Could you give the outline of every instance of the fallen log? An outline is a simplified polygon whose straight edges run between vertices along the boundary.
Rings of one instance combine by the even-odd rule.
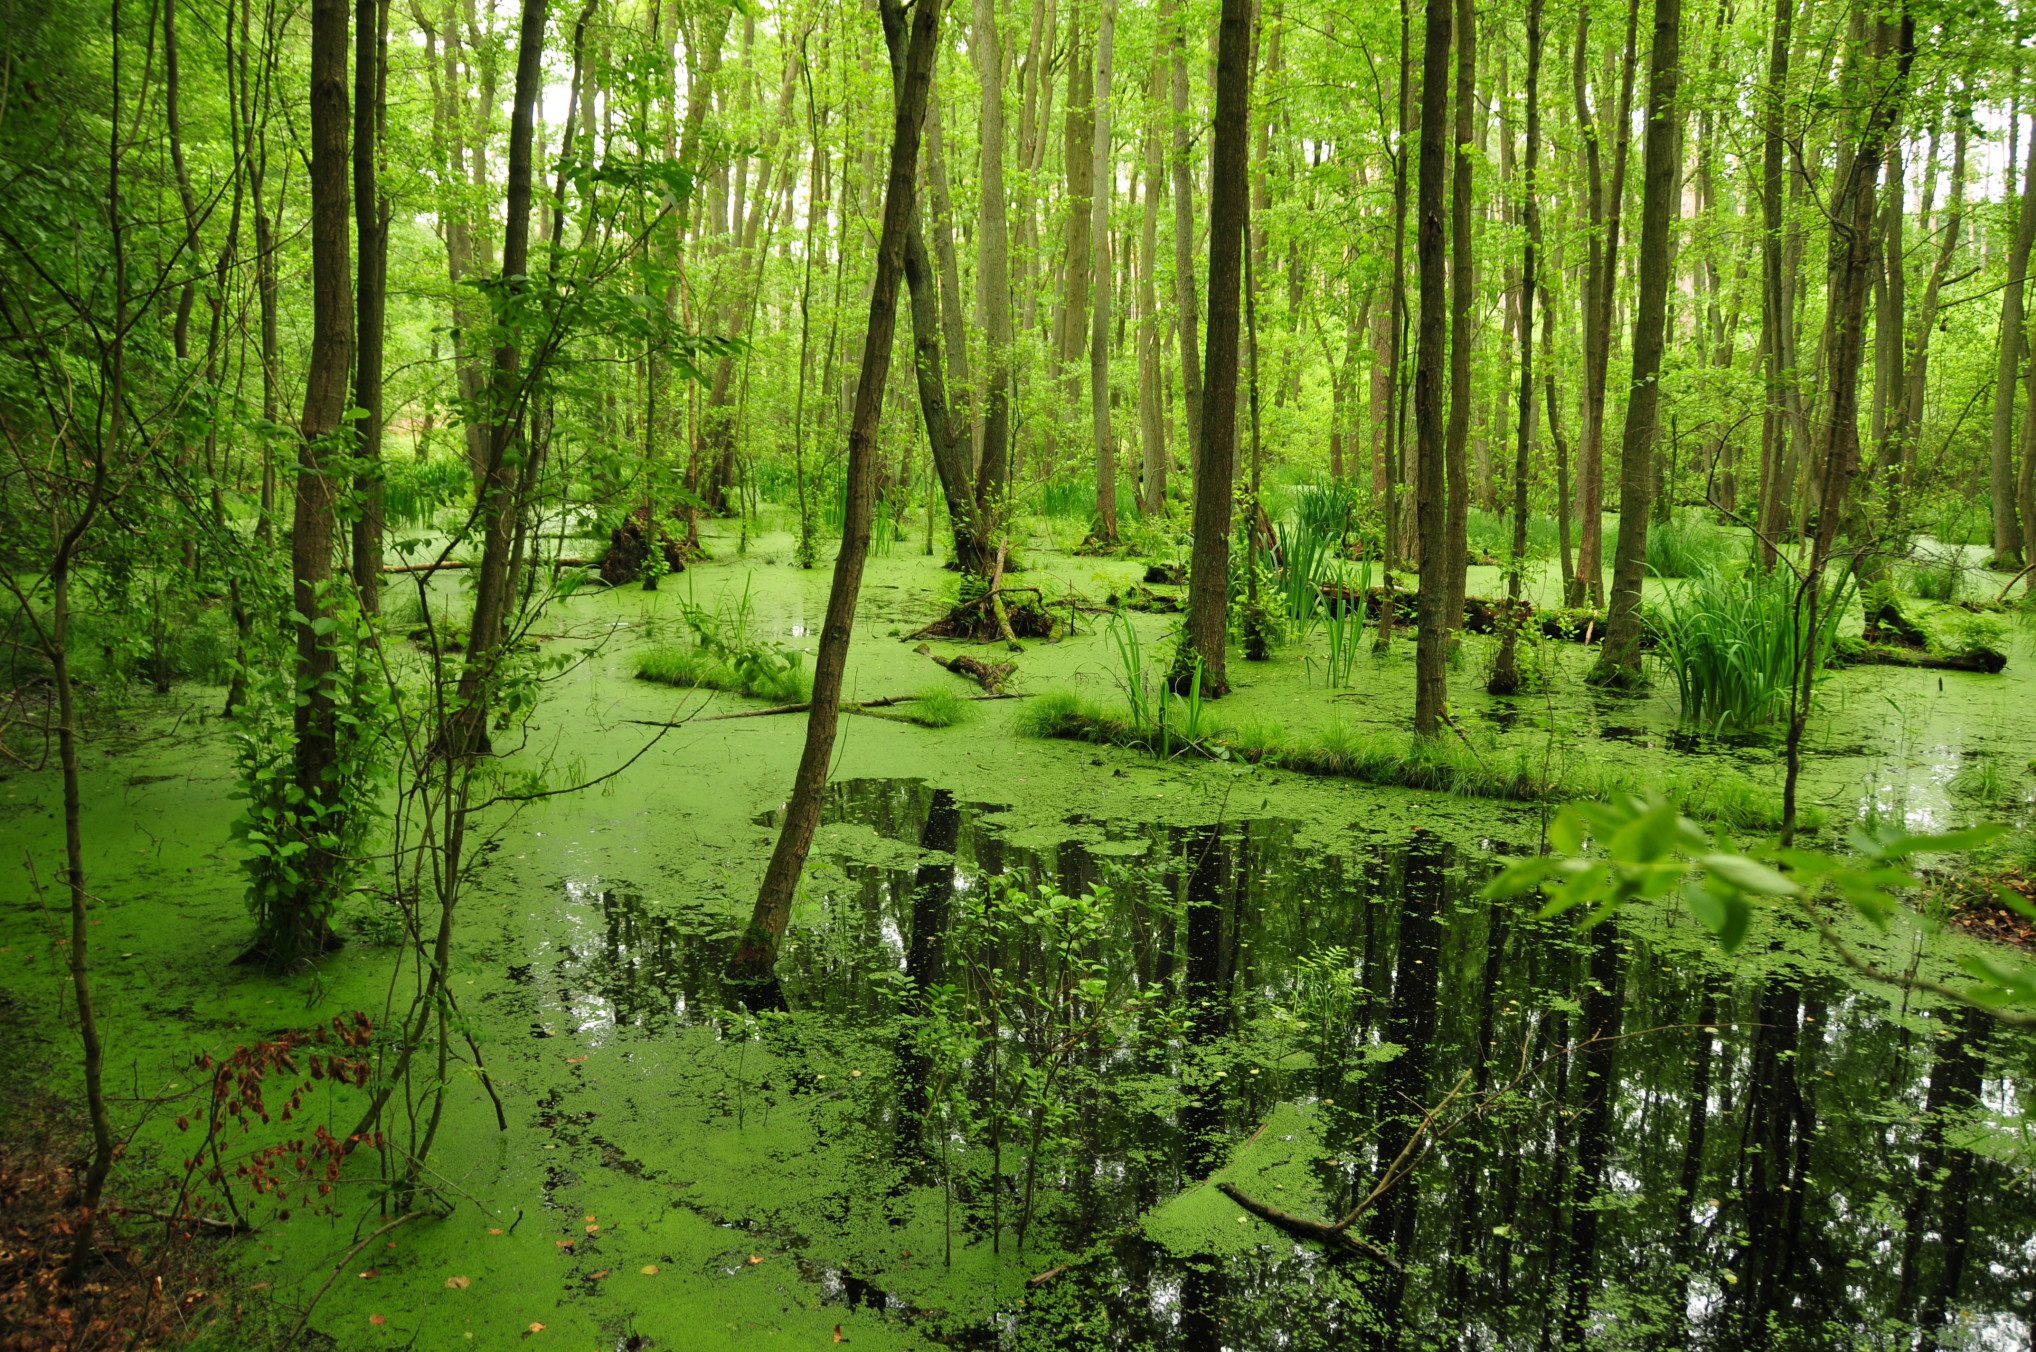
[[[1009,662],[987,663],[964,653],[950,658],[932,656],[932,660],[950,672],[976,681],[987,694],[994,696],[1002,693],[1001,687],[1016,671],[1016,664]]]
[[[454,570],[467,569],[473,566],[472,561],[463,559],[448,559],[420,564],[383,565],[379,571],[384,574],[412,574],[429,573],[441,570]],[[554,569],[594,566],[595,560],[572,557],[547,560]]]
[[[1839,665],[1880,665],[1926,669],[1970,672],[1982,674],[1997,674],[2005,668],[2006,655],[1993,650],[1954,654],[1931,654],[1904,649],[1869,645],[1847,652],[1835,653],[1832,660]]]
[[[1348,1229],[1293,1214],[1259,1202],[1229,1182],[1221,1182],[1216,1185],[1221,1192],[1246,1211],[1300,1239],[1320,1244],[1332,1254],[1370,1257],[1399,1272],[1404,1270],[1401,1264],[1389,1254],[1352,1234]]]
[[[622,720],[625,724],[665,728],[676,728],[698,723],[806,712],[810,710],[811,702],[807,701],[759,709],[747,710],[676,721],[629,719]],[[841,704],[841,712],[855,713],[914,702],[920,697],[913,694],[878,698]],[[1028,698],[1025,693],[985,693],[964,698],[980,701]]]

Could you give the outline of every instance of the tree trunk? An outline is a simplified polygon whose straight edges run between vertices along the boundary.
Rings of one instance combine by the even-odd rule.
[[[335,479],[352,359],[352,306],[348,244],[347,0],[315,0],[311,11],[310,158],[313,329],[305,396],[301,416],[292,546],[295,652],[294,772],[308,848],[298,856],[299,882],[274,900],[263,920],[256,949],[271,967],[292,968],[335,942],[327,920],[333,903],[332,884],[343,862],[321,842],[341,834],[336,677],[338,668],[334,579],[338,487]]]
[[[1949,204],[1942,222],[1939,248],[1908,338],[1901,403],[1890,433],[1890,446],[1897,459],[1897,484],[1904,490],[1913,474],[1916,444],[1923,421],[1928,383],[1928,362],[1931,337],[1937,325],[1941,293],[1960,245],[1965,209],[1968,148],[1972,123],[1969,93],[1961,89],[1962,106],[1954,110],[1953,156]]]
[[[1640,604],[1650,506],[1654,489],[1654,446],[1658,427],[1659,377],[1666,338],[1666,308],[1671,269],[1671,234],[1680,199],[1680,111],[1677,105],[1680,71],[1681,0],[1655,0],[1644,166],[1641,233],[1633,338],[1632,370],[1621,451],[1620,530],[1605,644],[1589,679],[1595,684],[1630,688],[1643,684]]]
[[[1414,722],[1417,736],[1437,736],[1446,700],[1447,616],[1449,553],[1446,532],[1445,468],[1446,434],[1442,404],[1448,318],[1445,295],[1446,232],[1445,195],[1453,149],[1447,124],[1449,63],[1452,34],[1451,0],[1426,0],[1419,140],[1416,258],[1420,278],[1414,404],[1419,459],[1416,500],[1420,539]]]
[[[1099,533],[1102,540],[1113,543],[1118,539],[1114,441],[1112,436],[1110,379],[1112,284],[1109,212],[1115,173],[1111,155],[1112,133],[1111,85],[1115,21],[1115,0],[1101,0],[1094,81],[1094,122],[1091,172],[1090,251],[1095,282],[1090,345],[1091,409]]]
[[[2032,243],[2036,243],[2036,130],[2031,130],[2023,186],[2017,206],[2015,235],[2007,260],[2006,284],[2003,292],[1990,437],[1989,484],[1992,500],[1992,543],[1995,568],[2010,572],[2020,567],[2022,556],[2022,529],[2016,509],[2015,430],[2016,387],[2026,341],[2024,313],[2026,276]]]
[[[1139,421],[1141,441],[1141,469],[1138,500],[1142,515],[1157,516],[1166,512],[1166,485],[1169,456],[1163,428],[1160,383],[1160,316],[1157,305],[1155,279],[1159,198],[1165,193],[1161,143],[1156,125],[1148,125],[1146,138],[1145,191],[1138,254],[1138,297]],[[1165,66],[1155,58],[1151,92],[1154,106],[1160,106]]]
[[[1525,137],[1521,214],[1525,229],[1519,297],[1518,334],[1520,365],[1513,489],[1513,531],[1507,573],[1508,612],[1503,625],[1500,650],[1486,688],[1494,695],[1512,695],[1519,687],[1516,658],[1528,531],[1528,485],[1535,412],[1533,331],[1541,229],[1536,195],[1540,132],[1539,77],[1542,52],[1542,0],[1529,0],[1526,18]]]
[[[981,159],[979,248],[977,278],[979,302],[985,315],[985,392],[981,453],[975,481],[975,533],[972,554],[979,561],[987,555],[991,538],[1006,514],[1010,459],[1009,407],[1013,340],[1006,191],[1004,176],[1003,66],[994,0],[974,0],[972,42],[981,91],[980,116]]]
[[[1456,0],[1455,30],[1457,44],[1451,215],[1450,314],[1450,403],[1446,431],[1445,464],[1447,499],[1445,526],[1446,559],[1444,621],[1452,630],[1462,622],[1467,566],[1467,517],[1470,495],[1467,454],[1472,405],[1471,358],[1475,340],[1472,217],[1473,170],[1475,125],[1484,119],[1476,102],[1477,22],[1473,0]]]
[[[384,135],[389,0],[357,0],[355,18],[353,135],[352,156],[354,210],[357,254],[355,363],[353,379],[353,405],[362,412],[354,423],[358,514],[351,528],[352,575],[363,612],[377,613],[383,552],[384,494],[381,464],[384,428],[383,383],[390,206],[380,192],[378,163]]]
[[[478,488],[483,544],[466,655],[448,741],[453,754],[472,754],[485,748],[487,709],[503,655],[507,619],[514,602],[511,574],[529,444],[527,433],[530,393],[543,353],[534,353],[527,375],[516,333],[504,327],[496,335],[492,373],[483,410],[487,420],[488,458],[486,473]],[[548,0],[523,0],[506,177],[506,206],[501,275],[504,287],[521,288],[528,269],[530,214],[533,193],[532,154],[535,106],[543,84],[542,59]]]
[[[1202,426],[1195,469],[1192,552],[1188,610],[1183,641],[1172,677],[1176,689],[1187,691],[1196,679],[1191,663],[1199,659],[1202,694],[1213,697],[1227,693],[1226,652],[1229,549],[1236,439],[1242,250],[1248,210],[1248,114],[1251,54],[1250,0],[1222,0],[1217,58],[1210,197],[1209,304]]]
[[[1203,446],[1201,427],[1204,392],[1198,332],[1199,305],[1196,293],[1194,259],[1194,174],[1190,157],[1189,90],[1185,50],[1185,19],[1177,10],[1177,0],[1161,0],[1160,24],[1168,36],[1172,117],[1172,181],[1177,322],[1180,346],[1184,423],[1192,454],[1198,457]]]
[[[914,207],[914,185],[921,133],[938,46],[939,5],[914,5],[909,42],[902,59],[876,269],[847,452],[847,491],[842,537],[817,655],[805,743],[783,825],[749,921],[731,962],[730,979],[753,986],[760,1004],[782,1004],[772,971],[820,813],[839,715],[842,681],[870,534],[878,451],[876,440],[895,327],[897,297]],[[900,0],[879,0],[887,40],[894,49],[901,44],[904,13]]]
[[[1784,267],[1783,185],[1787,150],[1784,128],[1795,0],[1774,0],[1766,90],[1763,94],[1762,209],[1762,346],[1766,395],[1763,406],[1763,462],[1756,530],[1764,565],[1772,568],[1785,517],[1789,487],[1787,444],[1792,430],[1783,408],[1783,386],[1794,384],[1793,323]]]

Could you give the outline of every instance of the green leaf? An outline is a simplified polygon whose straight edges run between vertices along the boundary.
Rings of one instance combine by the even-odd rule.
[[[1685,897],[1693,915],[1715,935],[1722,950],[1729,955],[1735,953],[1744,941],[1750,925],[1752,910],[1744,895],[1734,890],[1715,891],[1701,881],[1692,881],[1685,887]]]
[[[1504,899],[1532,891],[1560,867],[1561,861],[1548,855],[1517,861],[1485,886],[1482,895],[1487,900]]]
[[[1959,831],[1929,835],[1908,835],[1883,843],[1877,853],[1881,858],[1896,859],[1920,853],[1946,853],[1966,851],[1987,843],[1997,838],[2009,829],[2004,825],[1989,823]]]
[[[1706,871],[1737,890],[1757,895],[1791,896],[1800,893],[1798,885],[1777,870],[1742,855],[1723,853],[1702,855],[1697,861]]]
[[[1582,850],[1585,827],[1583,819],[1572,807],[1566,807],[1555,816],[1549,830],[1550,845],[1557,854],[1576,855]]]

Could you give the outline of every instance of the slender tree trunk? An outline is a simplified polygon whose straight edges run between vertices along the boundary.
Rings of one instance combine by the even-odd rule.
[[[1794,386],[1793,322],[1785,274],[1783,189],[1787,150],[1784,128],[1795,0],[1774,0],[1767,81],[1762,100],[1762,344],[1767,389],[1763,407],[1763,470],[1756,526],[1764,565],[1771,567],[1777,559],[1775,551],[1786,517],[1791,475],[1785,469],[1792,426],[1785,414],[1784,386]]]
[[[2025,330],[2026,277],[2032,244],[2036,242],[2036,129],[2028,137],[2027,165],[2017,206],[2015,232],[2007,260],[2006,284],[2003,290],[1990,438],[1989,483],[1992,500],[1992,542],[1995,568],[2010,572],[2020,567],[2022,558],[2022,526],[2016,509],[2015,416],[2017,379],[2027,342]]]
[[[1798,588],[1801,627],[1785,750],[1782,844],[1793,843],[1802,742],[1818,668],[1814,636],[1819,629],[1825,569],[1832,554],[1850,482],[1859,464],[1858,383],[1865,350],[1865,314],[1871,283],[1879,172],[1893,131],[1900,126],[1914,54],[1915,18],[1904,4],[1893,24],[1877,16],[1857,39],[1847,67],[1844,96],[1864,113],[1848,165],[1838,176],[1831,198],[1831,259],[1826,377],[1819,394],[1823,406],[1819,512],[1809,559]],[[2036,189],[2036,153],[2025,193]],[[2027,239],[2017,233],[2026,263]]]
[[[1620,528],[1607,633],[1600,658],[1589,679],[1595,684],[1633,688],[1643,683],[1640,604],[1650,506],[1654,490],[1654,447],[1658,429],[1659,377],[1666,338],[1666,304],[1671,271],[1671,234],[1680,199],[1680,111],[1677,105],[1680,76],[1681,0],[1655,0],[1644,166],[1641,233],[1631,375],[1621,453]]]
[[[1445,430],[1443,403],[1448,319],[1445,269],[1447,242],[1445,195],[1453,156],[1447,121],[1452,27],[1451,0],[1427,0],[1423,45],[1417,200],[1416,261],[1420,281],[1414,403],[1419,460],[1416,500],[1420,534],[1414,729],[1418,737],[1438,736],[1447,696],[1448,587],[1449,553],[1446,531]]]
[[[1165,512],[1169,454],[1163,427],[1160,382],[1160,316],[1157,305],[1155,278],[1159,200],[1165,193],[1161,143],[1156,124],[1148,124],[1146,137],[1145,190],[1138,254],[1138,297],[1139,421],[1141,440],[1140,511],[1152,517]],[[1153,106],[1161,106],[1165,64],[1155,58],[1151,91]]]
[[[504,653],[507,618],[514,603],[512,565],[530,448],[530,407],[536,376],[548,353],[527,345],[527,337],[505,328],[496,335],[492,375],[485,398],[488,442],[487,473],[478,487],[483,543],[467,649],[450,736],[450,749],[457,755],[486,750],[486,714]],[[521,287],[528,270],[535,104],[541,91],[544,32],[548,15],[548,0],[523,0],[506,175],[506,210],[501,272],[504,286]]]
[[[1972,122],[1969,91],[1961,89],[1961,106],[1954,110],[1953,152],[1949,203],[1940,228],[1939,247],[1908,337],[1903,382],[1903,395],[1889,441],[1898,460],[1896,483],[1904,490],[1913,474],[1916,444],[1922,427],[1928,384],[1928,363],[1931,338],[1938,321],[1941,292],[1960,247],[1965,210],[1968,149]]]
[[[1192,553],[1187,621],[1172,678],[1176,689],[1191,689],[1195,674],[1190,663],[1199,658],[1202,694],[1215,697],[1227,693],[1226,652],[1229,549],[1236,442],[1242,248],[1248,213],[1248,115],[1251,50],[1250,0],[1222,0],[1219,28],[1211,170],[1209,249],[1209,303],[1202,426],[1195,470]]]
[[[356,247],[358,256],[356,287],[356,334],[353,405],[362,412],[354,423],[358,514],[352,525],[352,575],[362,609],[371,615],[378,610],[384,517],[384,491],[381,465],[384,427],[384,352],[390,207],[380,191],[378,162],[383,141],[389,0],[356,0],[352,166]]]
[[[1526,19],[1525,134],[1521,216],[1525,227],[1517,323],[1520,363],[1513,492],[1513,532],[1507,572],[1508,611],[1502,632],[1501,645],[1487,688],[1492,695],[1512,695],[1520,685],[1516,662],[1524,566],[1528,537],[1528,487],[1535,412],[1533,330],[1541,230],[1537,196],[1537,179],[1540,133],[1539,82],[1541,57],[1543,0],[1529,0]]]
[[[981,453],[975,481],[975,555],[980,562],[1006,513],[1010,465],[1010,410],[1013,332],[1007,199],[1004,175],[1003,61],[994,0],[974,0],[972,46],[980,85],[980,219],[977,281],[980,307],[985,315],[985,392]]]
[[[794,895],[820,816],[839,715],[842,680],[870,534],[878,451],[876,440],[895,327],[897,297],[914,205],[914,184],[922,127],[937,53],[940,5],[915,4],[897,92],[893,138],[866,338],[848,442],[847,489],[842,538],[817,656],[805,744],[782,827],[749,921],[731,963],[730,976],[757,989],[757,1003],[782,1003],[773,972],[779,945],[790,918]],[[879,0],[888,43],[900,46],[905,17],[899,0]]]
[[[1184,17],[1179,13],[1176,0],[1161,0],[1160,23],[1168,38],[1172,128],[1171,154],[1177,320],[1176,329],[1180,344],[1184,422],[1192,455],[1199,456],[1202,445],[1201,422],[1204,398],[1198,326],[1199,305],[1196,293],[1194,259],[1194,176],[1191,158],[1189,98]]]
[[[1400,0],[1400,31],[1397,102],[1397,131],[1393,164],[1394,178],[1393,263],[1390,281],[1390,330],[1386,385],[1389,403],[1386,413],[1383,462],[1384,492],[1382,498],[1382,582],[1384,593],[1378,612],[1374,653],[1382,655],[1389,651],[1397,616],[1393,571],[1410,545],[1403,530],[1402,490],[1405,486],[1405,355],[1409,322],[1406,281],[1406,229],[1409,206],[1408,141],[1411,128],[1412,92],[1411,0]]]
[[[348,11],[346,0],[315,0],[311,12],[310,163],[313,328],[306,391],[301,416],[292,546],[295,653],[294,774],[307,840],[299,859],[297,885],[275,898],[264,918],[256,950],[272,967],[291,968],[337,942],[327,921],[333,901],[332,885],[344,862],[320,841],[341,835],[338,719],[335,572],[337,473],[352,358],[352,305],[348,243],[348,104],[346,84]]]
[[[1472,313],[1475,296],[1472,225],[1473,161],[1478,157],[1473,135],[1484,119],[1476,101],[1477,21],[1473,0],[1456,0],[1456,55],[1455,122],[1451,213],[1450,314],[1450,405],[1446,429],[1445,470],[1448,497],[1445,525],[1446,559],[1444,622],[1452,630],[1462,623],[1467,563],[1467,517],[1470,495],[1467,455],[1472,406],[1471,363],[1477,325]]]
[[[1094,281],[1090,347],[1091,407],[1099,531],[1103,541],[1114,542],[1118,539],[1115,449],[1112,432],[1110,379],[1112,282],[1109,218],[1115,174],[1111,153],[1112,135],[1111,87],[1115,22],[1115,0],[1101,0],[1096,52],[1090,225]]]

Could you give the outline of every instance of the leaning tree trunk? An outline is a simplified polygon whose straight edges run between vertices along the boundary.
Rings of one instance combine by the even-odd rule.
[[[1666,335],[1666,303],[1671,270],[1671,234],[1680,194],[1680,115],[1677,102],[1680,73],[1681,0],[1656,0],[1648,102],[1641,232],[1631,374],[1621,452],[1620,530],[1605,643],[1589,680],[1598,685],[1633,687],[1642,683],[1640,606],[1650,508],[1654,489],[1654,445],[1658,427],[1659,378]]]
[[[292,542],[295,649],[294,775],[306,848],[298,857],[296,880],[267,903],[255,952],[273,967],[293,967],[336,942],[328,922],[334,881],[343,863],[323,842],[341,834],[337,629],[334,563],[339,437],[347,401],[353,336],[348,238],[347,0],[315,0],[311,11],[310,164],[313,329],[300,431]]]
[[[937,50],[939,5],[916,4],[897,92],[889,171],[863,357],[848,438],[846,499],[839,552],[817,654],[805,743],[783,825],[753,909],[730,965],[730,979],[755,987],[761,1003],[779,1003],[773,970],[803,866],[818,824],[839,715],[842,681],[870,533],[878,455],[877,435],[895,328],[896,304],[914,208],[914,184],[922,126]],[[905,19],[901,0],[879,0],[888,41],[896,44]]]
[[[1824,571],[1832,554],[1849,484],[1859,465],[1858,379],[1865,352],[1865,315],[1875,250],[1878,177],[1891,138],[1899,126],[1914,55],[1915,19],[1905,5],[1894,24],[1876,18],[1848,63],[1851,103],[1866,110],[1847,170],[1835,186],[1831,202],[1831,265],[1827,307],[1829,340],[1825,381],[1820,392],[1823,405],[1819,513],[1808,562],[1798,587],[1798,635],[1790,717],[1785,744],[1782,843],[1792,843],[1803,740],[1817,671],[1816,648]]]
[[[484,749],[487,707],[506,646],[503,639],[513,599],[512,565],[528,442],[525,432],[537,361],[527,371],[514,332],[505,326],[498,333],[484,411],[488,426],[488,458],[477,509],[483,528],[483,553],[477,573],[473,615],[448,744],[455,754],[470,754]],[[506,212],[501,274],[505,288],[527,286],[530,214],[533,194],[532,151],[535,105],[542,86],[543,39],[548,9],[547,0],[523,0],[506,181]]]
[[[1419,461],[1416,491],[1419,544],[1414,732],[1427,738],[1438,734],[1446,698],[1447,614],[1449,555],[1445,524],[1445,427],[1442,400],[1448,316],[1445,295],[1446,230],[1444,197],[1453,153],[1446,121],[1452,20],[1451,0],[1427,0],[1423,47],[1417,195],[1417,258],[1419,297],[1414,404]]]
[[[1172,676],[1176,688],[1186,691],[1196,680],[1192,662],[1200,660],[1200,692],[1211,697],[1227,693],[1226,652],[1232,488],[1236,450],[1242,246],[1248,207],[1248,113],[1251,53],[1250,0],[1223,0],[1219,27],[1211,169],[1208,320],[1200,442],[1195,465],[1192,550],[1188,610],[1182,644]]]

